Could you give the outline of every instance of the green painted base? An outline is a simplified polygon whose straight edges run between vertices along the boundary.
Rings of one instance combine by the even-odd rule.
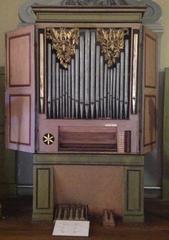
[[[121,180],[123,184],[123,186],[121,190],[124,197],[123,206],[121,206],[124,210],[122,214],[124,222],[144,222],[144,200],[143,196],[144,190],[143,178],[144,174],[144,156],[136,155],[113,155],[85,154],[34,154],[33,169],[33,220],[38,221],[51,221],[53,217],[52,215],[54,207],[53,185],[54,181],[54,173],[53,168],[59,164],[76,165],[86,165],[90,166],[95,165],[97,166],[106,165],[107,167],[112,166],[123,168],[123,175]]]
[[[169,179],[163,179],[163,185],[162,198],[164,200],[169,200]]]
[[[53,221],[53,214],[40,214],[36,213],[38,214],[33,214],[32,217],[32,221]]]
[[[129,216],[127,216],[127,215],[123,217],[123,222],[128,223],[132,222],[131,223],[133,222],[134,223],[143,223],[144,221],[144,215],[137,215],[133,216],[135,215]]]

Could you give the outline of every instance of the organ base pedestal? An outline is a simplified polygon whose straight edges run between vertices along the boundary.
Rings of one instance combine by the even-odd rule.
[[[144,156],[140,155],[126,155],[96,154],[72,154],[34,154],[33,169],[33,220],[43,220],[52,221],[53,215],[54,205],[62,203],[71,204],[87,204],[89,208],[89,213],[94,214],[101,215],[104,209],[111,208],[116,216],[120,216],[124,222],[144,222],[144,186],[143,182],[144,160]]]

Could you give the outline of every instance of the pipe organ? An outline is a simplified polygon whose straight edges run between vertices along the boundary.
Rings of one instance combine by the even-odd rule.
[[[32,9],[36,19],[35,24],[22,27],[6,35],[7,62],[6,107],[6,146],[11,149],[34,153],[36,163],[45,159],[48,165],[48,159],[55,158],[54,162],[58,164],[58,157],[60,164],[67,162],[70,157],[74,163],[83,164],[76,158],[83,159],[88,164],[91,160],[85,158],[91,158],[96,160],[102,158],[120,171],[119,163],[125,170],[128,183],[127,188],[132,182],[139,183],[142,178],[142,154],[152,151],[156,143],[156,112],[157,108],[156,89],[157,70],[156,59],[157,40],[156,35],[142,25],[142,18],[146,8],[141,6],[137,7],[129,6],[98,7],[82,6],[45,6],[33,5]],[[127,197],[133,192],[141,205],[135,206],[131,198],[127,200],[129,205],[125,205],[126,212],[129,216],[134,212],[143,212],[141,190],[135,192],[131,184]],[[125,157],[134,160],[125,162]],[[39,211],[35,205],[35,216]],[[35,202],[39,200],[37,194]],[[104,165],[104,160],[100,160]],[[138,186],[139,190],[142,184]],[[136,170],[132,169],[137,166]]]
[[[123,153],[141,153],[149,151],[155,143],[156,125],[151,126],[150,122],[156,118],[156,102],[154,97],[156,85],[154,72],[156,63],[153,58],[150,68],[143,66],[142,62],[150,58],[149,54],[156,54],[156,39],[154,35],[147,38],[147,31],[139,22],[145,9],[140,7],[136,15],[137,23],[115,23],[114,19],[104,17],[101,24],[98,17],[97,21],[91,17],[90,24],[85,18],[78,22],[74,20],[62,20],[62,24],[57,19],[55,23],[43,23],[39,20],[36,25],[27,27],[29,33],[26,33],[26,27],[8,35],[7,40],[7,50],[8,64],[7,68],[9,85],[7,87],[7,91],[9,106],[7,114],[9,120],[7,128],[7,139],[9,148],[43,153],[56,153],[60,151],[85,151]],[[44,12],[36,6],[32,9],[39,16]],[[59,7],[57,15],[64,15],[67,11]],[[23,108],[23,112],[16,109],[15,102]],[[107,14],[115,14],[112,9],[106,8]],[[80,11],[77,15],[85,12],[83,7]],[[29,129],[25,132],[25,123]],[[100,8],[97,8],[98,13],[102,13]],[[33,36],[35,33],[35,49]],[[143,81],[151,81],[147,85]],[[150,93],[146,94],[147,86]],[[17,68],[13,63],[17,61]],[[35,67],[31,67],[34,61]],[[15,54],[20,56],[16,59]],[[90,13],[88,8],[86,12]]]

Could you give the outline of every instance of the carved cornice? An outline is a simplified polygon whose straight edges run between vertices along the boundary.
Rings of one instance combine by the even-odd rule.
[[[70,5],[83,6],[99,6],[128,5],[133,5],[137,6],[142,5],[147,5],[147,7],[148,7],[143,20],[144,23],[154,23],[160,18],[161,14],[161,9],[159,5],[152,0],[28,0],[20,7],[19,12],[19,17],[22,23],[30,24],[36,22],[36,17],[32,10],[32,5],[38,6],[42,5],[51,6],[61,6],[66,5],[66,6]]]

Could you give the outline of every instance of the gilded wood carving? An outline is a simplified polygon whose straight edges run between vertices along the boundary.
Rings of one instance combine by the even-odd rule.
[[[47,29],[47,39],[50,39],[52,43],[52,47],[55,51],[56,50],[58,60],[59,60],[61,65],[65,68],[68,68],[68,64],[71,62],[71,58],[75,55],[75,51],[77,46],[79,43],[79,29],[76,28],[72,29],[67,29],[63,28],[57,29],[51,28],[53,29]]]
[[[124,48],[124,40],[125,36],[128,32],[128,30],[124,29],[97,29],[97,40],[98,42],[101,46],[101,51],[104,56],[105,60],[108,64],[109,68],[110,67],[115,63],[116,63],[116,59],[120,57],[120,53]]]

